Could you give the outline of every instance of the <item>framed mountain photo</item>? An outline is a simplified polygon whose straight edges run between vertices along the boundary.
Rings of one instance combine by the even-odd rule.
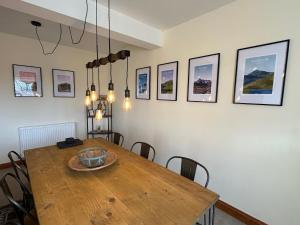
[[[57,69],[53,69],[52,71],[53,79],[53,96],[55,97],[74,98],[75,98],[75,82],[74,71],[64,70]]]
[[[14,91],[15,97],[43,97],[42,80],[42,71],[41,67],[31,66],[13,64],[13,71]]]
[[[289,40],[285,40],[283,41],[277,42],[251,47],[240,49],[237,51],[236,74],[234,96],[233,103],[240,104],[269,105],[278,106],[282,106],[287,64],[289,47]]]
[[[176,62],[171,62],[163,64],[158,65],[157,68],[157,100],[173,101],[177,101],[177,90],[178,70],[178,61],[174,61]]]
[[[151,68],[150,66],[148,67],[140,68],[136,69],[136,99],[150,100],[151,76]]]
[[[204,56],[189,59],[188,83],[188,90],[187,101],[192,102],[203,102],[216,103],[217,101],[218,78],[219,74],[219,67],[220,53]]]

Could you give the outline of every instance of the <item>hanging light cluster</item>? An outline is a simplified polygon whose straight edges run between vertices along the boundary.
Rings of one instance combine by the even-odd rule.
[[[130,51],[126,50],[122,50],[115,54],[112,53],[111,48],[111,24],[110,19],[111,21],[110,10],[110,0],[108,0],[108,15],[109,35],[108,33],[109,38],[108,42],[109,54],[107,57],[101,58],[99,60],[98,37],[98,30],[97,11],[97,7],[98,1],[96,0],[96,49],[97,57],[94,61],[86,63],[87,73],[87,87],[85,101],[86,106],[94,105],[95,101],[99,101],[97,108],[94,114],[96,120],[101,120],[103,116],[103,111],[102,113],[103,108],[101,104],[100,97],[100,84],[99,67],[103,65],[109,64],[109,71],[110,81],[108,85],[108,91],[106,99],[109,104],[112,104],[116,100],[114,89],[114,85],[112,79],[112,64],[119,60],[126,60],[126,84],[125,97],[123,105],[123,109],[128,112],[131,108],[130,91],[128,88],[128,59],[130,56]],[[97,68],[98,82],[98,92],[99,90],[98,97],[96,91],[96,87],[94,83],[94,68]],[[89,70],[92,70],[92,84],[89,90]]]
[[[110,81],[108,85],[107,102],[111,104],[115,102],[116,98],[114,90],[114,85],[112,79],[112,64],[119,60],[126,60],[126,81],[125,98],[123,103],[123,107],[125,111],[131,110],[130,91],[128,88],[128,59],[130,56],[130,51],[126,50],[122,50],[113,55],[111,48],[111,29],[110,0],[108,0],[108,12],[109,38],[108,42],[109,52],[108,56],[103,58],[99,58],[98,32],[98,0],[96,0],[96,54],[97,58],[93,61],[86,64],[87,82],[87,86],[85,100],[85,105],[93,107],[97,101],[99,102],[96,109],[94,112],[95,117],[97,120],[101,120],[103,116],[103,112],[104,108],[101,103],[100,88],[100,82],[99,67],[104,65],[109,64],[109,71]],[[46,51],[42,42],[39,35],[38,30],[42,25],[39,21],[31,21],[31,23],[35,28],[35,32],[43,53],[45,56],[54,54],[60,43],[62,38],[62,26],[60,23],[60,29],[59,38],[54,48],[50,51]],[[71,27],[69,27],[69,33],[71,38],[72,44],[76,45],[81,43],[82,40],[85,33],[89,6],[88,5],[88,0],[85,0],[86,5],[86,9],[84,22],[83,29],[78,41],[75,41],[72,34]],[[94,68],[97,68],[98,84],[98,93],[97,95],[96,86],[94,82]],[[92,82],[89,88],[89,70],[91,70],[92,76]]]

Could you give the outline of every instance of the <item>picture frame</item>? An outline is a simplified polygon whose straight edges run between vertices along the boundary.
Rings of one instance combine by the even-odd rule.
[[[283,106],[283,99],[286,76],[290,40],[288,39],[282,41],[274,42],[255,46],[239,49],[237,51],[235,80],[233,102],[235,104],[265,105],[276,106]]]
[[[188,74],[187,97],[187,102],[198,102],[217,103],[218,91],[219,70],[220,60],[220,53],[215,53],[217,54],[213,54],[197,57],[191,58],[189,59]]]
[[[75,98],[75,75],[74,71],[58,69],[52,69],[53,89],[53,97],[71,98]]]
[[[178,61],[173,61],[175,62],[170,62],[162,64],[157,65],[157,100],[172,101],[177,101],[177,97],[178,77]]]
[[[149,66],[147,67],[145,67],[136,69],[136,99],[149,100],[150,100],[151,96],[151,67]]]
[[[14,95],[16,97],[43,97],[42,78],[42,71],[41,67],[24,65],[14,64],[12,66],[13,73]]]

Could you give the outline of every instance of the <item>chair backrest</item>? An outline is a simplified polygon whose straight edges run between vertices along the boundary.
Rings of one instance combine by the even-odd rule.
[[[17,177],[17,176],[11,173],[7,173],[1,178],[0,182],[0,186],[5,196],[11,205],[14,209],[19,220],[21,224],[24,224],[24,217],[26,216],[32,220],[35,224],[37,224],[37,220],[35,216],[26,209],[24,199],[22,204],[20,204],[19,200],[18,202],[12,193],[8,183],[8,179],[9,177],[20,186],[20,188],[22,191],[24,196],[32,195],[30,191],[28,189]]]
[[[141,145],[140,152],[140,156],[144,157],[144,158],[148,159],[149,157],[150,150],[152,150],[153,155],[151,161],[153,162],[155,158],[155,154],[156,154],[154,147],[149,144],[148,144],[144,142],[135,142],[132,146],[130,151],[133,151],[134,147],[139,144]]]
[[[24,160],[22,158],[18,153],[14,151],[10,151],[8,154],[8,158],[9,158],[13,167],[15,173],[19,180],[20,178],[21,180],[20,174],[21,174],[27,178],[29,181],[29,177],[26,164]],[[15,159],[16,157],[16,161]]]
[[[121,134],[117,132],[112,132],[111,136],[112,140],[111,142],[117,145],[122,146],[124,141],[124,136]],[[109,140],[109,136],[108,134],[106,139]]]
[[[169,163],[174,159],[181,159],[181,169],[180,174],[185,177],[193,181],[194,181],[197,168],[198,165],[200,167],[205,171],[206,175],[206,181],[204,186],[207,187],[209,182],[209,173],[206,167],[198,162],[189,158],[184,157],[180,156],[173,156],[168,160],[166,164],[166,168],[168,168]]]

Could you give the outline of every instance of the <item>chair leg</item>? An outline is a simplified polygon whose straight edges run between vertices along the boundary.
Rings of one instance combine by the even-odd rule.
[[[212,214],[212,225],[214,225],[215,213],[215,205],[213,205]]]
[[[208,225],[214,225],[215,215],[215,205],[213,205],[210,209],[209,207],[208,214]],[[207,214],[205,213],[202,218],[203,218],[203,221],[202,220],[198,222],[197,221],[195,225],[205,225],[207,224]],[[201,223],[203,222],[203,224]]]
[[[209,208],[209,225],[213,224],[212,223],[211,216],[211,208]]]

